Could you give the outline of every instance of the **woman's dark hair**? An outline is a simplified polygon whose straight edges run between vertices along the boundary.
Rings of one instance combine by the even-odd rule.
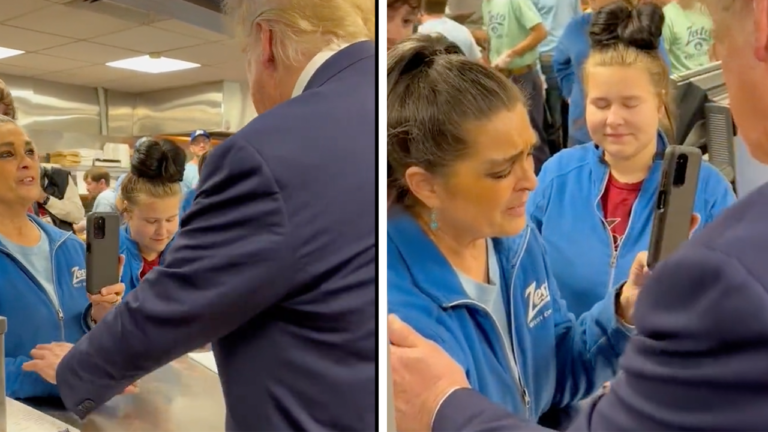
[[[181,195],[181,183],[183,179],[186,160],[186,155],[183,149],[171,141],[164,139],[158,140],[148,137],[144,137],[137,142],[131,161],[131,170],[121,184],[119,195],[124,204],[124,210],[128,211],[139,204],[143,198],[163,198]]]
[[[512,83],[500,74],[487,67],[466,58],[459,47],[440,34],[416,34],[400,42],[387,53],[387,158],[388,192],[393,202],[409,204],[410,195],[404,176],[407,169],[416,166],[432,173],[438,173],[463,156],[467,149],[465,126],[471,122],[488,120],[495,115],[524,103],[523,95]]]
[[[672,82],[669,69],[660,54],[659,49],[665,18],[662,8],[655,3],[649,2],[634,5],[634,1],[620,0],[605,6],[593,12],[589,33],[591,52],[584,66],[583,72],[585,93],[588,92],[589,70],[594,67],[609,67],[613,66],[634,67],[642,67],[647,71],[658,97],[664,108],[666,118],[661,127],[668,139],[674,139],[674,131],[672,95]]]

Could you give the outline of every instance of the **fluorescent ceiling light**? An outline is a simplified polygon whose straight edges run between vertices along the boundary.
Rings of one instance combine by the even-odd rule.
[[[6,58],[18,55],[25,53],[25,51],[17,50],[8,48],[0,47],[0,59]]]
[[[169,58],[146,55],[107,63],[106,65],[113,67],[133,70],[141,72],[152,73],[162,73],[194,68],[201,66],[198,64]]]

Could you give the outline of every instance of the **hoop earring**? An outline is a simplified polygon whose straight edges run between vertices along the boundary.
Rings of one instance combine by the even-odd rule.
[[[438,223],[436,219],[436,211],[432,209],[430,216],[430,223],[429,225],[431,230],[434,231],[438,229]]]

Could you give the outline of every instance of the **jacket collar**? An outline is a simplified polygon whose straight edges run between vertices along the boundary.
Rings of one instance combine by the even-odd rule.
[[[394,207],[389,212],[387,225],[388,245],[388,262],[402,261],[413,282],[424,295],[443,307],[447,307],[454,303],[471,299],[463,288],[456,272],[434,243],[410,214],[401,207]],[[508,277],[511,264],[517,262],[523,249],[522,247],[528,234],[528,227],[523,233],[512,238],[492,238],[499,265],[501,276],[500,286],[507,286],[510,282]]]
[[[373,41],[361,41],[352,44],[336,52],[322,62],[306,84],[304,91],[319,88],[335,76],[353,64],[364,59],[375,55],[375,45]]]

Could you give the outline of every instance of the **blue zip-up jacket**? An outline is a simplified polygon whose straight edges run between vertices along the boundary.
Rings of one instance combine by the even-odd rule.
[[[140,277],[140,273],[143,266],[143,259],[140,253],[138,245],[131,237],[128,225],[124,224],[120,229],[120,254],[124,256],[124,263],[121,277],[121,281],[125,287],[124,296],[137,287],[141,281]],[[159,265],[163,265],[165,258],[164,252],[160,258]],[[166,250],[169,248],[175,239],[175,236],[166,246]]]
[[[609,175],[609,168],[601,159],[602,150],[590,143],[585,145],[563,150],[545,163],[538,178],[539,185],[529,197],[527,209],[530,223],[540,231],[547,249],[553,274],[570,311],[577,315],[585,312],[602,299],[613,285],[627,278],[635,256],[640,252],[648,249],[654,209],[663,163],[660,158],[654,162],[634,204],[627,231],[616,253],[605,221],[600,199]],[[731,185],[719,171],[708,163],[703,162],[693,211],[701,217],[697,231],[714,220],[724,209],[734,202],[735,198]],[[659,134],[658,143],[660,153],[668,145],[663,134]]]
[[[500,285],[507,313],[515,364],[510,361],[500,331],[488,310],[467,295],[455,271],[411,216],[395,207],[388,218],[387,268],[388,274],[388,308],[425,337],[436,342],[464,368],[472,387],[516,415],[535,421],[548,408],[565,406],[589,396],[615,375],[619,358],[629,337],[629,329],[617,321],[614,308],[615,293],[611,293],[588,313],[576,320],[566,309],[550,271],[542,241],[537,231],[529,226],[518,236],[493,240],[500,270]]]
[[[35,397],[59,397],[58,389],[36,373],[23,371],[22,365],[31,360],[30,352],[36,345],[57,342],[77,343],[89,329],[88,319],[90,307],[85,288],[85,244],[76,237],[34,217],[29,217],[49,239],[51,255],[39,259],[52,259],[53,282],[60,307],[56,308],[42,285],[12,254],[0,241],[0,273],[2,280],[0,287],[0,315],[7,317],[8,331],[5,337],[5,364],[6,396],[16,399]]]
[[[591,141],[585,122],[585,96],[581,71],[590,53],[589,28],[591,21],[592,13],[585,13],[584,15],[574,18],[565,28],[553,55],[553,64],[562,95],[570,101],[569,114],[569,138],[574,145],[582,144]],[[660,54],[668,68],[672,67],[663,43],[660,40],[659,47]]]

